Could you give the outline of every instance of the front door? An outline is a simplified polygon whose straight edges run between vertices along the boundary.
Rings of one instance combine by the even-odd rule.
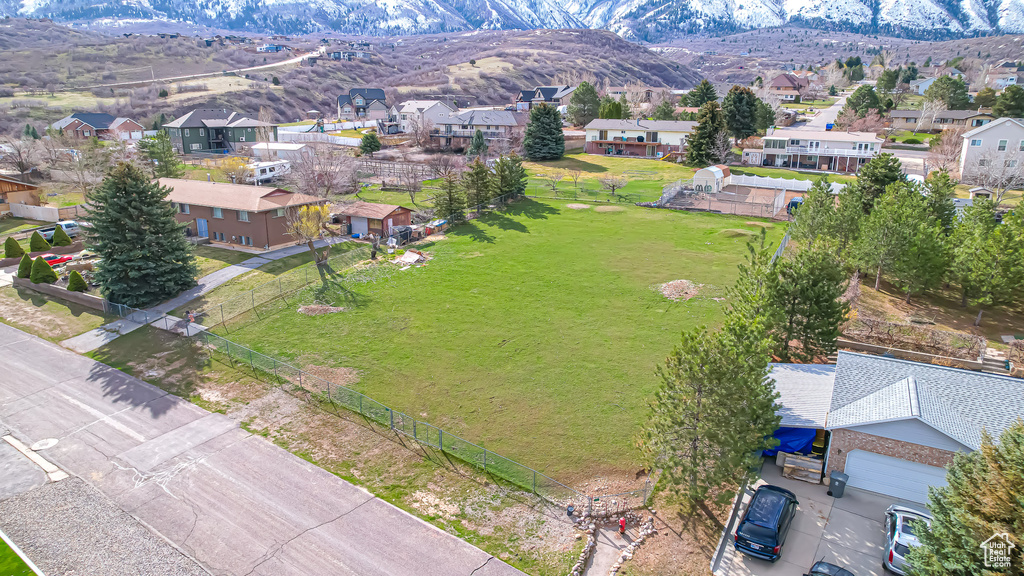
[[[196,220],[197,224],[197,235],[200,237],[209,237],[208,226],[207,220],[201,218]]]
[[[392,226],[393,228],[393,218],[388,218],[387,221],[387,233],[390,237]]]

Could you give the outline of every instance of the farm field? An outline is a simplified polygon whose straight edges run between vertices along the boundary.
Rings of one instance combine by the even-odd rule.
[[[734,280],[748,240],[766,223],[737,217],[618,206],[595,206],[577,210],[562,201],[522,200],[507,210],[451,229],[445,239],[421,247],[435,257],[427,266],[402,271],[368,284],[347,283],[333,303],[345,311],[313,317],[297,314],[298,301],[291,301],[277,313],[254,315],[215,331],[256,350],[338,378],[344,384],[407,413],[568,483],[605,474],[631,479],[640,466],[633,440],[646,416],[646,402],[658,384],[654,369],[670,351],[682,329],[720,322],[722,304],[716,300]],[[656,286],[679,278],[702,284],[697,297],[683,302],[669,301]],[[780,241],[782,225],[768,228],[771,243]],[[228,284],[218,290],[238,293]]]

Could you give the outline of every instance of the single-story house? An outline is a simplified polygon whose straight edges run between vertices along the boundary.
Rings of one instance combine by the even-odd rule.
[[[350,234],[359,234],[363,236],[371,233],[380,236],[390,236],[391,229],[396,226],[406,226],[411,224],[412,210],[401,206],[363,202],[358,202],[349,204],[333,204],[331,212],[335,223],[346,225]]]
[[[976,110],[945,110],[923,117],[923,110],[892,110],[889,114],[889,120],[892,127],[908,130],[943,130],[959,126],[980,127],[994,120],[995,116],[989,113]]]
[[[103,113],[74,113],[52,124],[51,128],[60,132],[66,136],[77,138],[87,138],[96,137],[102,139],[129,140],[139,140],[143,138],[144,127],[134,120]]]
[[[13,177],[0,175],[0,215],[9,212],[11,204],[23,204],[36,206],[40,205],[38,190],[38,186],[24,182]]]
[[[682,151],[686,140],[698,124],[693,121],[662,121],[646,120],[594,119],[586,127],[585,153],[594,154],[658,158],[670,152]]]
[[[188,224],[188,235],[209,238],[211,242],[268,249],[279,246],[293,244],[297,241],[287,231],[287,217],[300,206],[326,204],[327,200],[272,187],[221,183],[193,180],[162,178],[158,184],[170,188],[167,199],[177,207],[177,221]]]
[[[1024,415],[1024,387],[1021,379],[884,357],[839,351],[826,429],[831,432],[826,462],[826,477],[832,470],[847,473],[851,486],[915,502],[927,502],[928,486],[946,486],[946,469],[956,453],[979,450],[983,430],[995,437]]]

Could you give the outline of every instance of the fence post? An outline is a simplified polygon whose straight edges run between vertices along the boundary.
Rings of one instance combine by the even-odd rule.
[[[302,380],[302,370],[298,370],[299,382],[300,388],[303,388],[304,390],[304,386]]]
[[[486,455],[487,457],[487,451],[488,450],[484,449],[483,454],[483,468],[486,473],[486,468],[487,460]]]
[[[537,474],[535,470],[533,470],[533,491],[536,495],[537,494],[536,487],[536,474]]]
[[[646,506],[647,497],[648,491],[649,479],[645,479],[645,482],[643,490],[643,495],[642,506]]]
[[[439,448],[443,453],[443,432],[439,427],[438,432],[438,444]]]
[[[272,358],[274,363],[273,366],[275,376],[275,380],[280,380],[278,373],[277,363],[276,358]]]
[[[361,393],[359,396],[359,413],[362,414],[363,414],[363,404],[362,399],[363,401],[363,396]]]
[[[419,440],[417,436],[417,425],[416,427],[417,422],[414,418],[413,423],[413,430],[414,434],[413,435],[414,439],[415,439]]]
[[[392,409],[388,408],[386,409],[389,411],[390,417],[390,429],[394,431],[394,412]]]
[[[223,307],[223,303],[221,303],[219,307],[220,307],[221,316],[222,316],[221,324],[223,324],[225,323],[225,319]]]
[[[250,291],[252,306],[252,307],[254,311],[256,307],[254,297],[254,290],[252,290]]]
[[[255,370],[253,360],[252,350],[248,348],[251,369],[253,370],[255,374]]]

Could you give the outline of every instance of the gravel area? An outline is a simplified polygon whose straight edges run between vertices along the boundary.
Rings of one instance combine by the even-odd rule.
[[[54,576],[130,576],[207,576],[208,572],[122,510],[105,496],[79,478],[71,478],[52,483],[0,502],[0,527],[47,575]]]

